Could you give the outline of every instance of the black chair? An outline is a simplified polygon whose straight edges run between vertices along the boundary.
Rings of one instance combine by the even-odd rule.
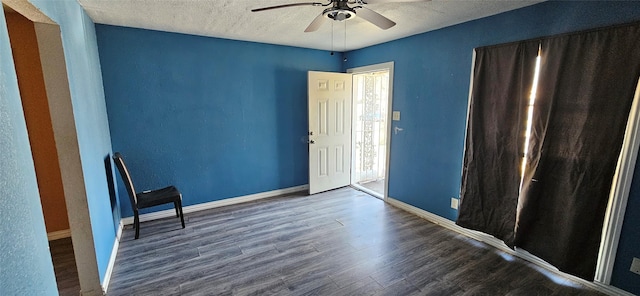
[[[116,152],[113,157],[127,190],[130,199],[134,214],[135,239],[139,239],[139,209],[151,207],[164,204],[173,203],[176,211],[176,217],[180,217],[182,225],[182,228],[185,228],[182,206],[182,195],[175,186],[170,186],[156,190],[152,190],[136,193],[132,180],[124,161],[120,153]]]

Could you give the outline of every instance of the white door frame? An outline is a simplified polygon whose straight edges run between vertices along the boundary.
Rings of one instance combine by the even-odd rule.
[[[390,163],[391,139],[392,134],[391,133],[393,107],[393,95],[394,61],[387,62],[360,67],[347,69],[347,73],[352,74],[360,74],[388,70],[389,74],[388,101],[386,140],[386,157],[385,172],[384,189],[382,197],[377,193],[362,186],[352,184],[350,185],[369,194],[380,198],[386,200],[388,196],[389,173]],[[352,161],[353,163],[353,156]]]
[[[622,148],[619,157],[610,194],[609,202],[607,208],[603,228],[594,281],[604,284],[610,285],[611,278],[615,261],[628,199],[635,168],[640,142],[640,79],[639,79],[626,127]]]

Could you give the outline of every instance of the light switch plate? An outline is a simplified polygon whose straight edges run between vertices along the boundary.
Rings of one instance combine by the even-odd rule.
[[[392,114],[392,120],[395,121],[400,121],[400,111],[393,111]]]
[[[631,265],[630,270],[632,272],[640,275],[640,259],[634,257]]]

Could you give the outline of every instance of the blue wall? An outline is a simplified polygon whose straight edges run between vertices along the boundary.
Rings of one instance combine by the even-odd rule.
[[[392,124],[405,130],[392,136],[389,187],[389,196],[451,220],[457,219],[457,211],[450,208],[450,198],[459,196],[470,73],[473,47],[503,43],[623,23],[640,20],[640,2],[546,2],[541,4],[454,26],[347,53],[349,59],[344,69],[390,61],[394,61],[394,110],[402,111],[401,120]],[[638,283],[638,277],[628,272],[632,253],[622,246],[640,246],[640,237],[629,230],[640,226],[638,220],[626,225],[617,265],[628,271],[615,273],[615,284],[622,287],[622,282],[633,280]],[[639,216],[640,208],[628,209],[627,213],[632,212]],[[640,196],[640,188],[632,193]]]
[[[172,184],[182,190],[184,206],[308,184],[308,150],[305,140],[307,132],[307,70],[339,71],[342,63],[339,56],[323,51],[128,28],[103,25],[96,25],[113,149],[122,152],[131,174],[137,191],[158,188]],[[132,216],[132,211],[124,186],[118,186],[123,216]]]
[[[50,255],[32,156],[18,88],[4,14],[0,11],[0,178],[0,233],[2,237],[0,241],[0,287],[0,295],[57,295],[56,281]]]
[[[103,281],[116,236],[114,221],[120,221],[119,212],[112,207],[108,178],[114,174],[113,170],[108,171],[104,161],[111,155],[111,141],[103,90],[94,24],[76,1],[69,0],[65,1],[30,0],[30,1],[60,26],[65,56],[77,135],[88,206],[92,229],[100,280]]]

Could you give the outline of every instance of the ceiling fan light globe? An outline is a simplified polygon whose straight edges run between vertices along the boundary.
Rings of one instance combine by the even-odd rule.
[[[327,18],[337,21],[342,21],[347,20],[353,18],[354,14],[353,12],[346,10],[333,10],[335,11],[328,12],[326,15]]]

